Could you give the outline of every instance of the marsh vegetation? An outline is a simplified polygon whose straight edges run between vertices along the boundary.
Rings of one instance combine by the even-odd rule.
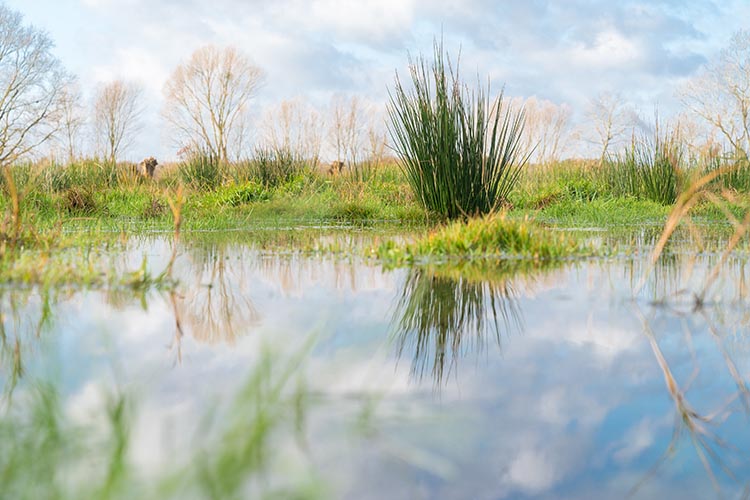
[[[535,100],[517,100],[460,79],[459,63],[436,41],[433,56],[410,59],[409,81],[395,78],[385,122],[364,124],[363,115],[378,116],[358,98],[334,97],[326,135],[318,113],[290,100],[271,112],[262,141],[247,146],[250,104],[262,87],[264,72],[238,49],[202,48],[177,67],[167,82],[165,114],[182,151],[147,175],[122,157],[139,122],[139,86],[121,81],[99,88],[93,109],[97,147],[82,155],[80,91],[50,52],[51,41],[5,7],[0,7],[1,44],[16,41],[0,54],[0,85],[13,89],[21,74],[38,80],[0,104],[0,498],[452,498],[514,496],[632,495],[637,497],[740,496],[750,489],[748,292],[750,173],[746,96],[724,96],[727,118],[712,135],[691,134],[685,122],[657,119],[639,129],[622,125],[627,112],[621,99],[599,95],[589,111],[597,151],[564,158],[569,110]],[[699,94],[701,82],[718,92],[727,83],[708,74],[687,89],[685,99],[711,123]],[[725,69],[750,37],[740,33],[712,70]],[[336,159],[323,161],[324,134]]]

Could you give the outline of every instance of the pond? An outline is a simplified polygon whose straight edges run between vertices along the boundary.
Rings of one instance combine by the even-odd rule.
[[[737,497],[749,489],[750,343],[746,259],[737,253],[722,261],[720,247],[696,254],[688,242],[675,241],[642,284],[655,231],[639,229],[617,237],[621,250],[610,257],[573,260],[536,270],[501,263],[457,266],[444,263],[389,270],[355,252],[315,252],[308,240],[289,239],[284,250],[239,232],[184,235],[172,271],[178,285],[158,290],[51,290],[3,288],[0,292],[3,324],[0,387],[3,391],[2,421],[4,485],[61,496],[219,498],[270,496],[340,498],[686,498]],[[122,268],[138,268],[144,257],[154,271],[167,267],[173,248],[169,236],[134,237],[115,257]],[[345,231],[321,228],[311,239],[334,248],[362,248],[384,237],[376,231]],[[29,486],[35,477],[55,477],[55,487]],[[38,437],[50,434],[54,447]]]

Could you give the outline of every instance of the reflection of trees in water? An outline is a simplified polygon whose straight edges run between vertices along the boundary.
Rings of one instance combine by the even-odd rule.
[[[679,313],[685,336],[685,344],[689,350],[694,365],[693,371],[687,380],[680,383],[662,350],[650,321],[636,305],[635,312],[642,324],[643,330],[662,373],[667,391],[675,406],[675,422],[671,441],[664,453],[642,480],[633,487],[632,494],[658,472],[659,468],[673,456],[678,447],[686,441],[694,448],[696,454],[717,492],[721,494],[719,475],[723,475],[742,486],[747,494],[750,490],[750,481],[734,473],[733,464],[747,464],[747,458],[742,450],[737,449],[719,433],[721,427],[733,414],[744,413],[746,417],[750,417],[750,391],[737,363],[726,345],[728,335],[724,333],[725,325],[713,315],[713,311],[703,308],[687,315]],[[723,402],[716,407],[701,411],[689,401],[688,392],[700,372],[700,361],[693,349],[693,331],[688,320],[692,317],[699,318],[705,322],[707,332],[713,341],[726,367],[726,373],[734,382],[735,390],[725,395]],[[721,375],[712,373],[713,378]],[[715,311],[722,311],[721,306]],[[745,329],[749,323],[744,323]],[[733,329],[737,325],[730,325]]]
[[[337,290],[349,290],[355,293],[364,287],[376,286],[381,272],[379,268],[372,266],[365,266],[360,262],[354,259],[344,259],[324,257],[313,257],[289,255],[258,255],[255,260],[258,264],[254,267],[264,279],[279,286],[280,290],[287,295],[298,295],[312,283],[321,283],[327,279],[331,279],[331,285]]]
[[[482,352],[491,338],[500,346],[502,333],[523,330],[522,312],[517,304],[515,286],[520,282],[520,276],[539,271],[524,264],[501,264],[488,267],[446,267],[442,268],[414,267],[410,269],[397,303],[393,318],[395,336],[399,358],[408,350],[413,350],[412,373],[421,380],[428,372],[439,387],[461,358],[472,352]]]
[[[178,291],[170,294],[178,334],[182,336],[183,328],[187,328],[195,339],[202,342],[214,343],[223,341],[231,344],[251,327],[258,324],[260,316],[249,294],[244,266],[229,266],[230,257],[235,258],[224,246],[213,246],[208,248],[200,248],[191,251],[192,265],[179,274],[179,278],[183,284]]]

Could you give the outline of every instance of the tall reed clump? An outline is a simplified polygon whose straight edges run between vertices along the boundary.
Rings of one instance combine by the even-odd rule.
[[[427,209],[450,219],[494,212],[505,202],[517,181],[522,168],[528,162],[528,153],[522,150],[520,140],[524,125],[524,111],[514,111],[503,105],[502,93],[493,102],[481,86],[474,92],[459,81],[458,66],[454,69],[443,49],[442,43],[434,42],[434,61],[430,64],[422,57],[410,61],[410,73],[414,89],[406,91],[398,77],[388,105],[389,129],[395,149],[410,185],[417,199]]]
[[[178,168],[179,176],[184,183],[199,189],[214,189],[221,185],[223,179],[222,170],[222,165],[218,157],[207,152],[201,151],[197,151],[192,153],[183,161],[179,164]]]
[[[706,175],[718,170],[722,173],[715,179],[714,183],[724,188],[740,192],[750,192],[750,161],[737,155],[728,154],[723,157],[716,157],[705,163],[702,174]]]
[[[94,158],[89,159],[81,159],[65,164],[54,161],[44,164],[41,170],[41,187],[50,192],[65,192],[74,188],[104,189],[117,187],[125,185],[134,185],[137,181],[137,176],[134,169],[130,169],[126,164],[116,164]]]
[[[657,124],[653,139],[633,138],[631,145],[625,153],[608,161],[604,172],[614,196],[628,196],[649,200],[666,205],[675,203],[680,192],[684,168],[684,148],[677,133],[669,130],[661,132]]]
[[[258,181],[267,188],[272,188],[289,182],[308,171],[307,163],[301,154],[290,148],[280,147],[260,147],[255,150],[255,155],[251,164],[251,173],[254,179]]]

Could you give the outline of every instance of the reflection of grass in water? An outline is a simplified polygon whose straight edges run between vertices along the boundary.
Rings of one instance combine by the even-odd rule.
[[[490,337],[500,344],[502,331],[522,330],[522,317],[516,301],[512,278],[540,269],[532,263],[519,261],[484,265],[465,263],[459,266],[415,267],[410,269],[394,314],[395,333],[399,356],[408,348],[413,349],[412,373],[421,379],[429,371],[438,387],[460,358],[470,352],[483,350]]]
[[[66,413],[59,389],[45,383],[29,389],[6,410],[0,412],[0,498],[24,499],[51,498],[59,499],[118,498],[216,498],[224,499],[275,496],[281,498],[316,498],[318,486],[306,478],[290,477],[279,466],[279,438],[291,433],[303,434],[307,401],[306,392],[301,384],[294,385],[300,363],[308,349],[303,349],[298,355],[285,361],[266,353],[232,400],[211,418],[203,419],[204,424],[197,429],[194,446],[184,455],[178,456],[159,473],[139,470],[131,461],[132,433],[137,414],[134,397],[123,393],[110,396],[96,418],[94,426],[85,426]]]
[[[51,326],[52,317],[50,292],[44,290],[37,292],[30,290],[0,290],[0,385],[1,391],[0,401],[4,398],[10,399],[14,390],[24,373],[24,352],[28,347],[28,341],[39,339],[44,331]]]
[[[699,372],[695,351],[691,353],[696,366],[688,382],[680,384],[674,374],[659,344],[649,321],[636,305],[635,315],[641,321],[645,335],[663,375],[666,388],[675,406],[675,415],[673,435],[668,447],[659,459],[640,481],[635,484],[630,492],[632,496],[647,480],[656,475],[660,467],[669,460],[684,441],[688,441],[694,449],[696,454],[718,495],[721,496],[722,490],[719,478],[720,473],[743,486],[746,494],[750,489],[750,485],[746,479],[734,474],[732,464],[746,463],[746,458],[742,452],[720,436],[718,429],[733,413],[743,411],[746,415],[750,410],[750,392],[735,362],[726,348],[719,330],[703,310],[702,316],[727,368],[727,372],[736,385],[736,391],[728,397],[724,403],[712,412],[700,412],[688,400],[688,391]],[[682,322],[689,340],[688,345],[692,347],[692,333],[686,322]],[[737,400],[740,404],[740,408],[732,408]]]

